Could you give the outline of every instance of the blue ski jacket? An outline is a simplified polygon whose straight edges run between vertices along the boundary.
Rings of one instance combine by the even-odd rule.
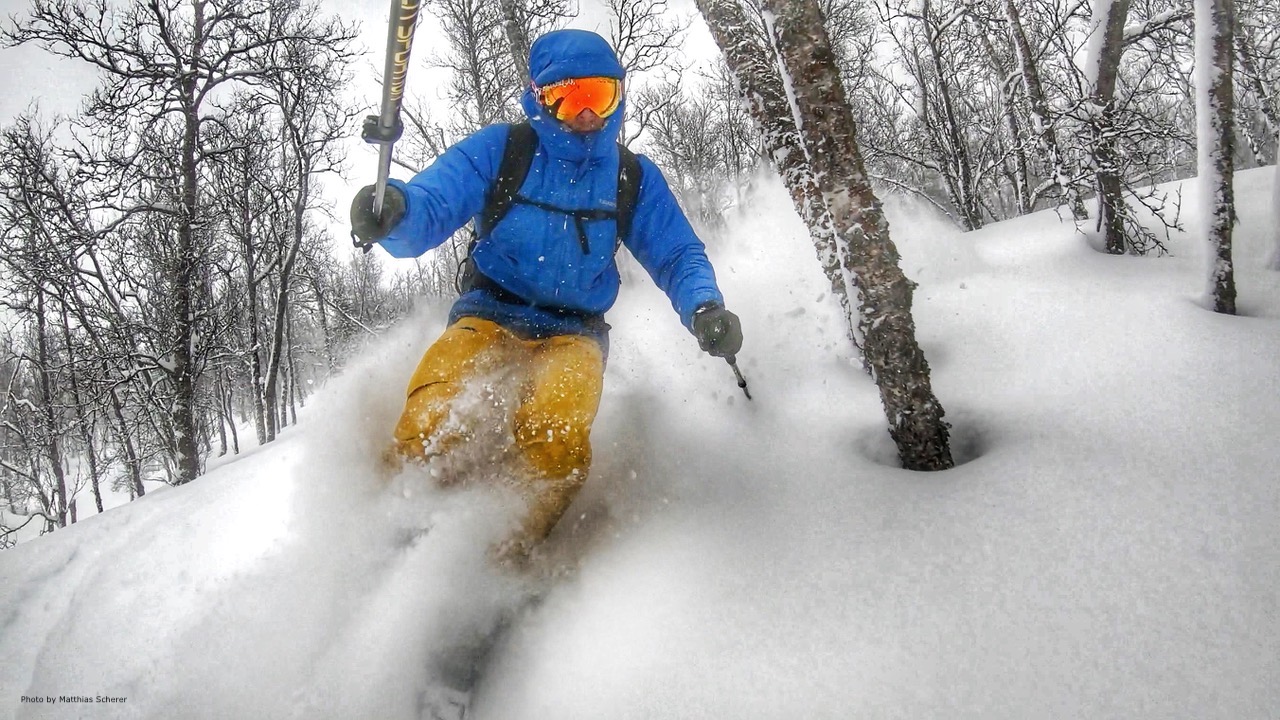
[[[454,305],[450,320],[472,315],[490,319],[528,338],[561,334],[602,334],[602,314],[614,304],[621,284],[616,263],[616,222],[611,218],[581,220],[550,208],[617,211],[618,141],[626,104],[609,116],[603,129],[592,133],[574,133],[544,111],[528,88],[520,101],[537,137],[537,147],[520,194],[539,205],[517,202],[487,236],[479,238],[472,255],[477,270],[491,282],[465,293]],[[456,143],[409,182],[390,181],[406,195],[406,216],[380,244],[394,257],[415,257],[436,247],[484,209],[487,194],[495,184],[510,126],[493,124]],[[724,302],[704,249],[655,163],[640,155],[642,177],[626,246],[669,298],[687,329],[700,305]],[[579,30],[559,30],[541,36],[531,47],[530,70],[534,84],[543,85],[572,77],[624,77],[625,72],[609,44],[597,34]]]

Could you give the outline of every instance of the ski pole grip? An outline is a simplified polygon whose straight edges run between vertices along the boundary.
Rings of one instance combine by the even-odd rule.
[[[368,144],[390,144],[399,140],[402,136],[404,127],[398,116],[392,126],[383,126],[379,115],[370,115],[365,118],[362,129],[362,139]]]

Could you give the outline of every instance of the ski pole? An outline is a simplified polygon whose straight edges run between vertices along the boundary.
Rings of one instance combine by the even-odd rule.
[[[735,355],[730,355],[725,358],[735,375],[737,382],[737,386],[741,388],[748,400],[753,400],[748,388],[746,380],[739,368],[737,364]]]
[[[383,76],[383,90],[379,115],[368,115],[363,122],[362,138],[365,142],[379,145],[379,160],[373,208],[374,215],[381,215],[392,158],[392,146],[402,136],[403,128],[400,115],[413,36],[422,0],[391,0],[386,58]]]

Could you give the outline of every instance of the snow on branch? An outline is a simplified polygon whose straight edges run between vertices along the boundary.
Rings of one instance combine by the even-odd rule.
[[[1125,26],[1123,34],[1123,42],[1127,45],[1139,42],[1163,30],[1169,29],[1179,24],[1191,21],[1193,13],[1190,9],[1176,9],[1157,14],[1141,22]]]

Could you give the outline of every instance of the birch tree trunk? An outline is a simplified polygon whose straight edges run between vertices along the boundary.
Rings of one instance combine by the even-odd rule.
[[[1273,270],[1280,271],[1280,136],[1277,136],[1277,161],[1273,181],[1272,206],[1272,219],[1271,228],[1273,243],[1272,254],[1268,267]]]
[[[318,269],[308,262],[307,277],[316,300],[316,311],[321,331],[321,338],[323,345],[326,368],[330,373],[336,372],[339,366],[334,347],[334,340],[328,317],[327,294],[325,283],[321,281]]]
[[[1099,204],[1098,226],[1103,234],[1105,250],[1111,254],[1124,254],[1126,250],[1124,231],[1125,208],[1122,193],[1122,179],[1117,163],[1115,129],[1115,95],[1119,64],[1124,48],[1124,29],[1127,18],[1130,0],[1098,0],[1094,5],[1093,32],[1091,43],[1093,66],[1087,69],[1088,79],[1092,86],[1089,100],[1092,117],[1092,150]]]
[[[1082,220],[1088,216],[1078,190],[1074,186],[1049,108],[1049,104],[1043,89],[1034,53],[1022,24],[1016,0],[1004,0],[1004,7],[1010,35],[1018,60],[1028,112],[1031,117],[1042,159],[1050,175],[1051,180],[1065,195],[1075,220]]]
[[[38,381],[41,405],[41,419],[44,424],[44,449],[54,477],[54,485],[52,489],[52,510],[58,526],[66,527],[68,523],[68,499],[63,452],[61,445],[57,418],[54,409],[53,379],[50,372],[55,362],[48,345],[48,332],[45,300],[46,290],[38,284],[35,290],[36,309],[35,324],[37,355],[35,371]]]
[[[259,445],[265,444],[268,440],[266,413],[264,369],[261,349],[260,292],[261,281],[256,245],[259,239],[254,232],[253,208],[254,202],[250,189],[252,181],[248,159],[242,168],[241,183],[236,191],[240,200],[238,209],[239,226],[231,231],[239,239],[245,270],[245,298],[247,318],[248,350],[252,386],[250,394],[256,436]]]
[[[1013,186],[1018,215],[1030,213],[1032,208],[1028,163],[1023,144],[1024,134],[1022,124],[1016,112],[1014,94],[1015,83],[1009,81],[1011,74],[1005,62],[997,51],[986,30],[974,15],[970,14],[966,17],[968,23],[981,43],[995,82],[1001,87],[1001,115],[1012,144],[1011,151],[1011,178]]]
[[[146,491],[142,479],[142,462],[137,451],[136,445],[131,437],[129,425],[124,415],[124,404],[120,397],[119,388],[113,387],[108,394],[115,423],[113,429],[124,453],[125,464],[128,471],[129,485],[132,499],[144,496]]]
[[[215,386],[217,401],[217,407],[216,416],[219,445],[218,457],[223,457],[228,453],[229,447],[227,440],[227,425],[235,422],[227,412],[227,398],[230,392],[226,385],[225,372],[219,374],[215,382]]]
[[[870,186],[856,139],[856,124],[841,81],[835,55],[830,44],[817,0],[765,0],[765,6],[773,16],[773,27],[785,74],[790,78],[796,119],[811,167],[834,224],[838,255],[862,291],[860,321],[866,359],[871,367],[903,466],[913,470],[937,470],[953,467],[943,408],[932,392],[927,361],[917,342],[911,308],[914,284],[904,276],[881,204]]]
[[[929,54],[929,63],[935,78],[935,94],[938,107],[936,113],[940,121],[938,158],[948,169],[946,180],[965,231],[980,229],[983,225],[981,205],[975,193],[973,164],[964,137],[964,129],[956,111],[950,70],[945,66],[941,35],[941,23],[933,16],[931,0],[921,0],[920,9],[921,28]]]
[[[200,474],[201,466],[196,423],[197,370],[194,363],[194,347],[196,324],[195,286],[198,279],[198,264],[203,259],[198,251],[196,235],[200,204],[199,191],[200,106],[202,98],[197,85],[202,62],[205,37],[205,2],[195,0],[192,4],[193,14],[187,69],[179,81],[183,130],[180,154],[180,191],[174,267],[169,278],[172,288],[173,350],[171,375],[174,385],[172,420],[174,431],[174,457],[178,470],[173,484],[180,485],[192,481]]]
[[[82,445],[81,452],[87,461],[92,492],[97,513],[101,514],[104,510],[100,484],[100,473],[97,450],[93,435],[93,421],[88,401],[81,387],[80,374],[70,324],[70,313],[65,304],[67,298],[63,297],[64,304],[61,314],[61,331],[67,355],[67,383],[76,413],[76,423]]]
[[[862,349],[860,310],[854,304],[858,296],[855,278],[845,268],[838,254],[833,223],[806,156],[786,92],[771,49],[759,33],[758,26],[735,0],[698,0],[697,4],[736,79],[745,104],[765,143],[766,148],[787,188],[796,211],[809,229],[818,259],[845,316],[849,337],[857,348]]]
[[[1233,178],[1234,136],[1232,129],[1234,0],[1195,0],[1196,89],[1198,126],[1198,169],[1203,197],[1204,226],[1210,249],[1210,262],[1208,291],[1215,313],[1236,314],[1236,292],[1232,254],[1232,234],[1234,214]]]
[[[263,394],[266,408],[267,426],[267,441],[274,441],[282,424],[277,419],[276,411],[279,405],[279,387],[281,367],[285,345],[285,330],[290,308],[293,272],[305,232],[304,223],[307,201],[310,194],[310,159],[300,156],[295,158],[299,167],[296,179],[297,185],[290,212],[290,225],[279,273],[270,341]]]
[[[1244,22],[1233,28],[1238,68],[1241,73],[1240,84],[1247,87],[1259,99],[1259,108],[1269,132],[1280,132],[1280,103],[1276,103],[1274,98],[1275,92],[1280,92],[1280,88],[1270,89],[1263,79],[1257,60],[1259,53],[1255,43],[1250,36],[1250,24]],[[1276,158],[1280,163],[1280,147],[1277,147]]]
[[[513,60],[521,81],[527,86],[531,81],[530,71],[528,65],[530,49],[530,43],[523,25],[519,20],[516,0],[500,0],[500,5],[504,26],[504,30],[510,46]]]

